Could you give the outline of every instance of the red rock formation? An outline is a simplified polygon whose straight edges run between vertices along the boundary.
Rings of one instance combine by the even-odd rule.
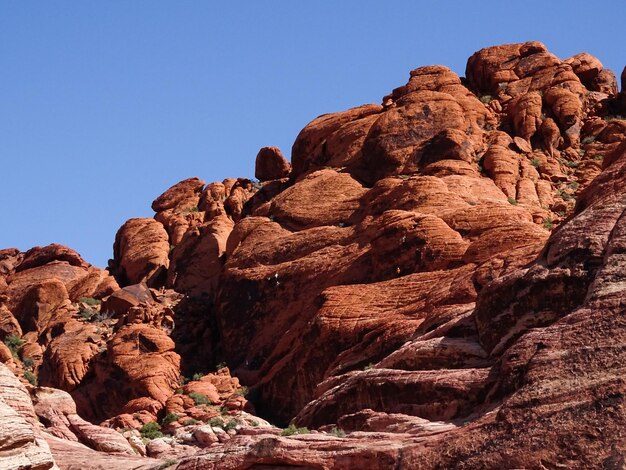
[[[53,454],[81,466],[93,455],[79,441],[103,452],[122,452],[182,460],[178,468],[240,468],[261,465],[346,468],[619,468],[625,451],[619,436],[625,422],[622,347],[623,196],[626,171],[626,122],[614,114],[624,106],[613,74],[587,53],[560,60],[538,42],[484,48],[469,59],[464,80],[442,65],[413,69],[407,83],[383,98],[383,105],[368,105],[316,118],[301,131],[292,148],[292,168],[277,148],[265,147],[257,154],[255,173],[261,183],[242,178],[210,183],[192,177],[171,187],[154,201],[155,219],[131,219],[117,231],[111,273],[87,265],[78,254],[63,246],[0,251],[0,340],[0,358],[16,375],[70,392],[72,397],[48,388],[32,388],[36,411],[48,429]],[[289,437],[245,412],[254,410],[251,401],[265,418],[317,429],[313,433]],[[138,429],[159,420],[168,436],[143,444]],[[225,367],[213,372],[223,359],[234,372]],[[134,461],[121,459],[119,469]]]
[[[275,147],[263,147],[257,155],[255,165],[255,177],[261,181],[265,181],[279,179],[287,177],[290,173],[291,167],[290,163],[285,158],[279,148]]]
[[[112,268],[121,285],[137,284],[143,281],[151,285],[157,282],[158,278],[163,275],[169,265],[169,250],[168,235],[162,224],[152,219],[129,219],[119,230],[115,238],[114,251],[114,263]]]

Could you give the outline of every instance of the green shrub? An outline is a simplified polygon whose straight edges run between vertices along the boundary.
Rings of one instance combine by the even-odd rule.
[[[225,424],[224,429],[225,431],[233,430],[235,429],[238,423],[234,420],[230,420],[229,422]]]
[[[98,312],[98,311],[88,307],[82,307],[82,305],[79,309],[79,313],[83,319],[90,321]]]
[[[164,436],[160,430],[161,428],[159,424],[155,422],[150,422],[145,424],[141,427],[139,431],[142,437],[149,439],[154,439]]]
[[[23,365],[28,368],[33,367],[34,363],[34,362],[33,358],[29,357],[24,357],[22,361]]]
[[[568,186],[573,190],[577,190],[579,186],[579,183],[575,181],[570,183],[569,184]]]
[[[288,427],[281,432],[281,436],[289,436],[299,434],[305,434],[309,433],[309,429],[305,427],[299,428],[294,425],[295,424],[290,424]]]
[[[336,437],[342,438],[346,436],[346,434],[342,429],[335,427],[327,434],[329,434]]]
[[[570,168],[577,168],[581,162],[573,161],[562,160],[563,165]]]
[[[90,306],[94,306],[99,305],[101,304],[101,300],[93,298],[94,297],[82,297],[78,300],[81,302],[86,304]]]
[[[162,426],[165,426],[173,422],[177,421],[180,417],[176,414],[172,413],[168,413],[162,420]]]
[[[596,138],[593,136],[588,136],[584,138],[583,138],[581,142],[583,144],[589,144],[595,142]]]
[[[194,375],[193,373],[192,380],[194,381],[198,381],[205,375],[202,373],[195,373]]]
[[[33,373],[29,371],[24,371],[23,375],[24,377],[31,385],[36,386],[37,386],[38,381],[36,376]]]
[[[157,468],[160,470],[164,470],[178,463],[178,461],[174,459],[168,459]]]
[[[190,418],[186,420],[183,423],[184,426],[189,426],[197,424],[198,421],[196,419]]]
[[[484,104],[488,104],[493,99],[491,95],[487,94],[480,96],[480,101]]]
[[[199,208],[196,206],[194,207],[192,207],[189,211],[189,212],[194,213],[195,213],[199,212]]]
[[[515,198],[509,197],[508,196],[507,201],[512,205],[518,205],[518,201]]]
[[[551,230],[553,227],[553,222],[551,218],[549,217],[548,217],[544,219],[543,223],[543,227],[548,230]]]
[[[14,357],[17,358],[18,356],[18,352],[21,347],[24,343],[23,339],[16,335],[8,335],[4,340],[5,345],[8,347]]]
[[[211,402],[206,395],[199,393],[195,392],[191,392],[190,394],[189,392],[189,397],[193,399],[196,405],[208,405],[212,404]]]
[[[223,368],[227,367],[227,364],[225,362],[221,362],[216,365],[216,370],[219,370]],[[272,220],[274,219],[269,218]]]
[[[375,367],[373,363],[370,362],[370,363],[365,366],[364,366],[363,370],[369,370],[374,368]]]
[[[541,163],[539,159],[537,158],[532,158],[530,162],[533,167],[538,169]]]
[[[243,397],[247,396],[249,392],[249,388],[246,386],[242,386],[242,387],[237,390],[236,390],[235,394]]]
[[[224,420],[218,417],[215,417],[210,419],[208,424],[213,427],[224,427]]]

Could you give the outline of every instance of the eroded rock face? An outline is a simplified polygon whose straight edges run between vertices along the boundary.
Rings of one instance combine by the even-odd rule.
[[[279,148],[275,147],[263,147],[257,155],[255,165],[255,177],[261,181],[275,180],[287,177],[290,173],[291,167],[290,163],[286,160]]]
[[[209,183],[193,177],[171,187],[154,201],[155,219],[130,219],[117,233],[110,273],[90,266],[74,251],[56,244],[22,253],[14,249],[0,250],[0,340],[0,359],[19,377],[67,391],[31,387],[30,423],[45,422],[53,453],[79,466],[100,454],[81,445],[103,452],[182,460],[178,468],[239,468],[266,465],[318,468],[619,468],[626,452],[619,436],[624,424],[622,286],[626,159],[626,122],[615,115],[624,105],[613,74],[587,53],[560,60],[538,42],[483,48],[468,60],[465,79],[443,66],[421,67],[410,72],[409,81],[383,98],[383,103],[317,117],[300,132],[292,148],[292,168],[276,147],[261,148],[255,166],[257,181],[241,178]],[[310,427],[314,433],[288,436],[253,415],[254,409],[275,423]],[[144,445],[137,430],[159,420],[167,436]]]
[[[0,423],[0,467],[7,468],[58,469],[48,446],[37,426],[38,422],[27,390],[9,370],[5,365],[0,363]]]
[[[129,219],[119,230],[115,238],[114,251],[114,261],[113,270],[119,283],[123,285],[136,284],[142,282],[146,282],[151,285],[157,283],[159,276],[163,276],[169,265],[169,248],[168,235],[162,224],[152,219]]]

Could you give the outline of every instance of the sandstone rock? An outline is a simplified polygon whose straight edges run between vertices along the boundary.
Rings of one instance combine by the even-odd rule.
[[[572,92],[566,89],[553,87],[547,90],[544,95],[545,102],[552,107],[552,111],[561,125],[565,128],[571,127],[579,121],[582,116],[582,106],[578,97]]]
[[[87,325],[75,320],[60,324],[49,332],[57,333],[51,340],[44,354],[42,366],[39,373],[39,378],[42,385],[60,388],[67,391],[72,391],[80,384],[89,370],[91,362],[99,352],[100,346],[95,338],[99,336],[96,332],[98,327],[94,325]]]
[[[299,134],[293,144],[291,161],[293,166],[293,172],[297,177],[315,166],[324,165],[324,156],[320,159],[319,155],[327,138],[346,124],[380,112],[383,106],[371,104],[352,109],[341,113],[327,114],[319,117],[307,125]]]
[[[225,215],[215,217],[210,221],[187,232],[179,245],[173,251],[167,279],[167,285],[181,292],[186,292],[196,294],[212,294],[218,285],[218,281],[224,261],[223,256],[225,252],[227,239],[234,225],[231,219]]]
[[[0,429],[0,467],[8,468],[58,469],[48,446],[37,426],[36,416],[27,391],[15,376],[9,371],[5,365],[0,364],[0,421],[2,425]]]
[[[255,165],[255,176],[258,180],[263,181],[273,180],[287,177],[289,174],[292,166],[286,160],[279,148],[275,147],[263,147],[257,155]]]
[[[33,394],[33,401],[37,415],[48,423],[48,431],[61,438],[73,441],[80,441],[96,450],[109,453],[122,453],[130,455],[134,455],[132,448],[126,439],[120,434],[112,429],[94,425],[85,421],[77,415],[75,404],[69,394],[60,390],[49,388],[37,388]]]
[[[147,286],[143,282],[125,287],[114,292],[102,301],[100,310],[104,315],[114,317],[121,317],[126,315],[131,307],[144,303],[149,304],[154,302],[153,296]]]
[[[516,134],[528,142],[537,131],[541,125],[542,103],[542,98],[540,94],[536,92],[529,92],[514,99],[509,105],[508,111],[514,127]]]
[[[163,459],[171,459],[175,458],[188,457],[196,452],[198,448],[187,445],[179,444],[167,437],[161,437],[163,438],[152,439],[146,446],[146,451],[148,456]]]
[[[113,270],[120,285],[125,286],[132,284],[137,284],[144,281],[151,285],[157,282],[157,278],[165,272],[169,265],[169,246],[167,233],[160,223],[152,219],[130,219],[117,231],[114,248]]]
[[[174,352],[174,343],[163,330],[150,325],[134,324],[121,327],[108,343],[106,355],[101,356],[94,369],[94,373],[88,380],[82,381],[80,386],[72,392],[80,414],[91,420],[103,419],[121,413],[125,405],[133,399],[143,397],[151,399],[144,402],[146,413],[152,415],[154,401],[164,405],[177,388],[180,374],[180,356]]]
[[[325,225],[348,224],[352,214],[358,207],[358,199],[364,192],[363,186],[348,175],[330,170],[321,170],[310,175],[306,178],[280,194],[273,200],[270,211],[274,219],[283,225],[297,229]]]
[[[219,442],[218,438],[215,434],[211,426],[205,425],[207,426],[201,426],[195,429],[193,435],[200,445],[204,447],[208,447],[215,443]]]
[[[31,249],[24,253],[24,257],[21,262],[15,268],[16,272],[45,265],[53,261],[63,261],[71,265],[85,268],[89,266],[81,257],[78,253],[62,245],[56,244],[52,244],[45,247],[36,247]]]
[[[59,244],[22,253],[14,249],[0,251],[0,337],[19,333],[25,342],[18,356],[34,359],[27,368],[4,347],[0,354],[20,375],[26,370],[37,372],[41,383],[70,389],[77,408],[65,397],[48,400],[43,389],[32,388],[40,418],[47,426],[52,450],[69,466],[101,465],[101,454],[80,445],[79,440],[100,449],[183,459],[178,468],[247,468],[259,465],[342,468],[617,468],[621,465],[624,387],[621,378],[623,237],[626,120],[606,118],[620,110],[614,75],[586,53],[561,61],[538,42],[484,48],[469,58],[465,80],[441,65],[413,69],[407,82],[383,98],[383,106],[369,105],[319,117],[304,128],[292,148],[293,172],[277,149],[263,148],[257,159],[258,178],[270,180],[261,185],[243,177],[206,185],[196,177],[176,184],[154,201],[155,219],[131,219],[118,231],[111,268],[123,290],[106,272],[88,265],[75,253]],[[250,397],[263,415],[280,424],[306,425],[320,431],[286,437],[270,426],[257,426],[239,410],[252,409],[239,382],[250,388]],[[129,441],[143,424],[162,419],[169,412],[179,417],[164,428],[175,437],[154,440],[146,447]],[[116,310],[115,321],[87,321],[79,316],[80,297],[103,298],[102,312]],[[37,418],[19,392],[14,399],[36,437]],[[135,460],[128,454],[109,461],[117,468],[157,464],[152,460]],[[181,386],[180,376],[206,372],[225,359],[238,379],[226,367]],[[206,423],[225,412],[234,429],[190,424],[192,418]],[[76,409],[87,419],[114,427],[136,429],[124,437],[77,417]],[[192,393],[204,394],[214,405],[197,403]],[[156,289],[131,292],[140,281]]]
[[[156,212],[161,212],[165,210],[183,206],[189,206],[189,208],[196,206],[200,195],[206,183],[198,178],[189,178],[178,183],[170,188],[156,199],[152,202],[152,209]]]

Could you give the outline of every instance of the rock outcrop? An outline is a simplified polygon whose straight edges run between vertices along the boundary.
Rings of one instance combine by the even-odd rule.
[[[293,145],[290,164],[277,147],[262,147],[255,160],[255,180],[240,178],[208,183],[193,177],[175,184],[153,202],[154,219],[129,219],[118,231],[108,271],[92,267],[71,249],[58,245],[0,252],[0,384],[19,389],[20,400],[9,400],[0,392],[0,411],[12,427],[6,438],[13,457],[39,468],[100,465],[106,457],[118,468],[151,468],[176,460],[177,469],[271,467],[321,468],[622,468],[626,451],[620,434],[625,422],[623,287],[626,153],[626,107],[614,74],[585,52],[562,61],[537,42],[483,48],[468,59],[465,78],[440,65],[411,70],[408,82],[376,103],[318,117],[303,128]]]

